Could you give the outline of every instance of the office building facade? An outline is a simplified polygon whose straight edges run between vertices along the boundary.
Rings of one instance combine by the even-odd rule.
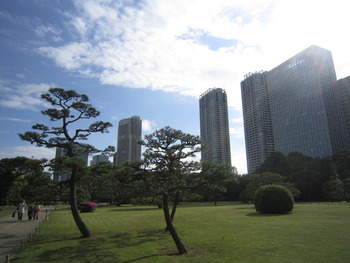
[[[348,149],[348,144],[345,129],[345,123],[339,96],[335,71],[331,52],[322,48],[315,46],[311,46],[308,48],[266,73],[264,81],[264,85],[267,90],[268,101],[270,109],[274,151],[280,152],[286,155],[293,152],[298,152],[311,157],[323,157],[330,156],[341,150]],[[260,144],[256,143],[252,145],[248,141],[251,136],[252,131],[245,127],[248,167],[253,166],[253,161],[248,157],[259,151]],[[259,112],[252,112],[253,116],[246,114],[243,118],[252,118],[259,119]],[[249,98],[245,98],[242,92],[242,100],[244,105],[249,105]],[[262,94],[258,93],[257,97],[252,101],[258,101]],[[267,158],[261,156],[262,160]],[[245,120],[245,123],[250,121]]]
[[[339,95],[336,87],[337,81],[331,52],[322,48],[315,46],[311,46],[275,68],[268,72],[267,77],[267,81],[270,104],[275,147],[275,150],[281,152],[286,155],[292,152],[300,152],[305,155],[312,157],[323,157],[330,156],[339,151],[346,148],[346,138],[343,115],[341,107]]]
[[[338,86],[337,84],[339,94],[340,96],[345,123],[347,133],[347,137],[349,145],[350,145],[350,76],[346,77],[339,80],[338,81]]]
[[[243,113],[246,148],[246,153],[248,173],[253,173],[270,155],[274,150],[274,143],[272,129],[271,117],[266,80],[266,72],[258,72],[245,75],[244,79],[241,83],[241,90]]]
[[[141,146],[138,142],[143,138],[141,138],[142,128],[142,121],[139,116],[132,116],[134,117],[124,119],[119,122],[118,131],[117,153],[116,158],[116,165],[120,165],[127,161],[130,162],[141,161]]]
[[[211,161],[219,163],[226,163],[231,164],[230,142],[229,131],[228,109],[227,104],[227,94],[222,88],[214,88],[207,91],[201,95],[199,100],[200,112],[200,133],[203,144],[203,148],[201,154],[201,159],[205,161]]]

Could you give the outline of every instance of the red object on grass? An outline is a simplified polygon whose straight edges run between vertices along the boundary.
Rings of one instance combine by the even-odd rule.
[[[92,212],[96,210],[97,206],[97,204],[93,202],[82,202],[78,205],[78,210],[79,208],[80,212]]]

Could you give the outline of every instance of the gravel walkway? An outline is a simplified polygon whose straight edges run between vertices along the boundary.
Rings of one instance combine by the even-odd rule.
[[[35,234],[35,229],[39,226],[41,222],[45,220],[46,214],[49,215],[54,209],[54,207],[42,207],[39,213],[39,221],[30,220],[29,222],[26,212],[23,216],[23,221],[17,221],[17,214],[13,219],[11,215],[2,217],[0,219],[0,263],[5,262],[6,256],[9,254],[10,260],[15,258],[16,254],[20,251],[21,245],[21,241],[27,242],[30,233]]]

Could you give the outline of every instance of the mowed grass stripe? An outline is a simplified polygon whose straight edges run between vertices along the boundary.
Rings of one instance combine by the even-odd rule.
[[[85,239],[79,238],[80,234],[75,225],[69,209],[58,209],[50,218],[36,238],[36,241],[26,246],[24,251],[19,256],[18,262],[199,262],[350,262],[350,253],[348,246],[350,239],[350,205],[335,205],[331,206],[314,204],[296,204],[292,214],[282,215],[258,215],[251,204],[246,205],[231,203],[215,206],[207,203],[191,204],[184,203],[179,205],[175,218],[174,223],[189,252],[186,256],[176,256],[177,250],[168,232],[164,232],[165,224],[162,210],[154,207],[136,207],[130,206],[98,208],[94,213],[85,213],[81,215],[93,234],[93,238]]]

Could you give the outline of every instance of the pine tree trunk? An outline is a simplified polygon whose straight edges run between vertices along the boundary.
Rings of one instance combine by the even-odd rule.
[[[168,228],[173,239],[176,245],[179,252],[179,254],[186,254],[187,252],[187,251],[184,245],[176,231],[173,225],[170,215],[168,205],[168,196],[167,194],[163,194],[163,208],[164,216],[166,221],[167,227]]]
[[[173,207],[171,213],[171,221],[173,222],[177,207],[177,206],[179,203],[179,192],[176,192],[175,198],[174,200]]]
[[[176,212],[177,206],[179,202],[179,192],[177,192],[175,196],[174,202],[173,205],[171,212],[170,218],[172,223],[174,221],[174,217]],[[169,231],[169,227],[167,224],[165,231]]]
[[[91,236],[91,234],[85,223],[83,221],[80,216],[77,205],[76,189],[75,178],[75,174],[74,167],[73,169],[70,180],[70,205],[72,214],[75,222],[82,235],[82,237],[87,238]]]

